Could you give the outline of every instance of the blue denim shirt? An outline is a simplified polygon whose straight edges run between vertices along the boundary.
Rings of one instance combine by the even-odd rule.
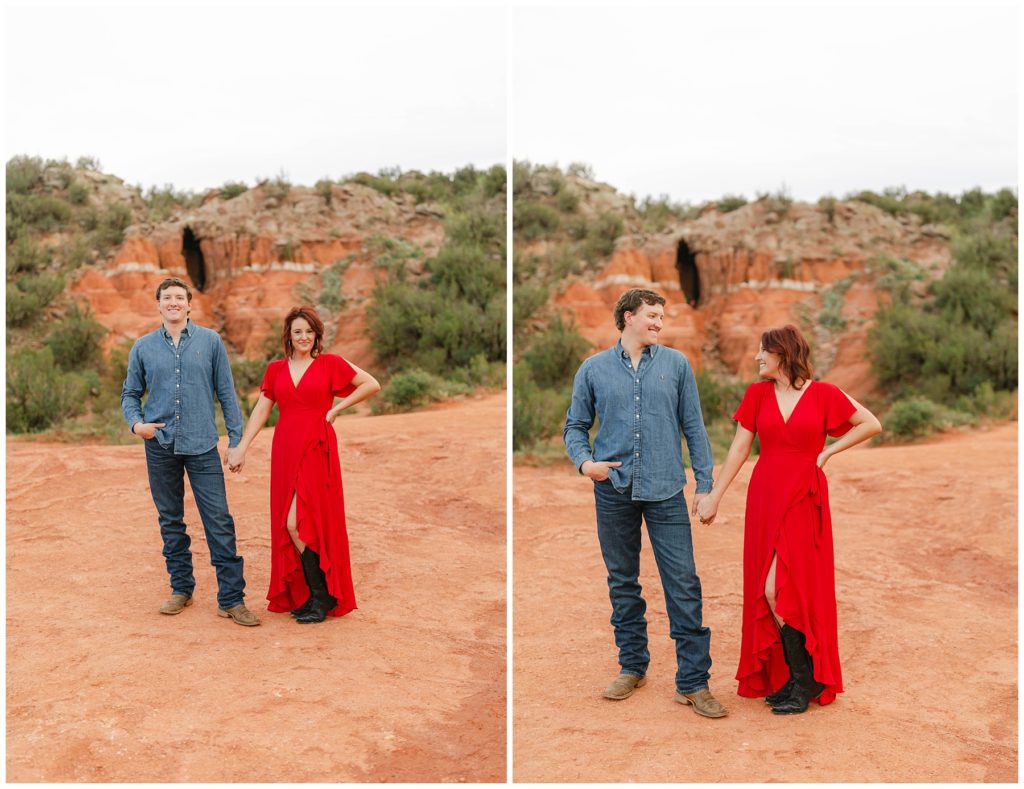
[[[696,493],[711,491],[713,462],[711,447],[703,421],[696,381],[687,358],[675,349],[657,345],[645,347],[636,370],[620,341],[614,347],[586,359],[576,374],[563,435],[568,454],[578,469],[587,460],[621,462],[622,466],[609,469],[609,481],[622,494],[632,485],[632,500],[661,501],[676,495],[685,486],[685,471],[682,457],[681,434],[685,436],[696,481]],[[589,436],[596,415],[599,420],[599,428],[591,451]]]
[[[243,421],[234,388],[230,364],[220,335],[209,329],[197,326],[189,319],[181,334],[177,348],[163,325],[136,341],[129,354],[127,375],[122,389],[121,404],[125,419],[130,428],[138,422],[165,423],[165,427],[157,429],[155,439],[163,446],[173,448],[176,455],[196,455],[206,453],[217,445],[218,437],[215,416],[214,395],[220,402],[229,436],[229,446],[234,447],[241,440]],[[143,408],[141,398],[147,391],[148,395]]]

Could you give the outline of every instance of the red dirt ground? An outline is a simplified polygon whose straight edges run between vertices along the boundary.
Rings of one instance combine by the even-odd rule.
[[[730,711],[726,719],[704,720],[673,700],[675,667],[661,587],[649,545],[645,544],[642,562],[652,658],[646,686],[624,701],[605,701],[600,691],[618,673],[604,570],[596,540],[591,485],[569,466],[514,469],[514,777],[522,782],[1015,782],[1017,778],[1017,424],[1012,423],[905,447],[858,448],[833,458],[828,465],[835,535],[840,646],[846,692],[833,704],[799,716],[774,717],[761,700],[738,697],[734,678],[739,651],[743,507],[753,459],[748,461],[727,495],[714,525],[694,528],[695,553],[704,591],[704,621],[712,630],[712,689]]]
[[[228,474],[228,497],[245,563],[248,606],[263,618],[263,626],[246,629],[216,615],[215,578],[191,493],[185,496],[197,581],[195,604],[174,618],[157,613],[169,590],[141,446],[79,446],[7,441],[7,780],[18,782],[418,782],[506,780],[505,396],[503,392],[403,416],[345,416],[337,420],[358,611],[320,625],[298,626],[289,616],[265,611],[269,569],[269,429],[255,440],[242,475]]]

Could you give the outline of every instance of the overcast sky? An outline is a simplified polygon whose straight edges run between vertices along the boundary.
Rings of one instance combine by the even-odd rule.
[[[698,2],[593,8],[579,2],[557,7],[525,0],[476,6],[244,3],[240,0],[174,5],[124,3],[102,6],[80,0],[72,7],[6,4],[6,153],[60,157],[96,156],[104,169],[132,183],[199,189],[285,173],[294,184],[384,167],[448,171],[467,163],[486,167],[512,154],[538,163],[588,162],[598,177],[625,192],[690,202],[785,189],[799,199],[900,185],[932,191],[1017,186],[1019,27],[1017,5],[910,0],[880,4]],[[506,97],[506,69],[511,69],[512,94]]]
[[[989,190],[1017,184],[1019,25],[1016,4],[933,3],[725,3],[601,9],[518,7],[512,11],[510,141],[514,156],[539,163],[589,162],[598,178],[639,197],[664,193],[678,201],[697,202],[730,193],[748,196],[785,188],[798,200],[892,186],[958,192],[977,185]]]
[[[506,11],[503,7],[377,6],[232,3],[99,5],[79,2],[73,8],[6,3],[6,156],[25,154],[74,160],[82,154],[99,158],[103,170],[145,187],[166,184],[195,190],[285,173],[293,183],[311,185],[318,179],[397,165],[405,169],[450,171],[467,163],[482,167],[506,161]]]

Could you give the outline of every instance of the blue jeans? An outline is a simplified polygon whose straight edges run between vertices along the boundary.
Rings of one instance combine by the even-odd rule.
[[[602,554],[608,573],[608,582],[612,611],[611,619],[622,672],[641,676],[645,675],[650,658],[647,645],[646,605],[639,582],[641,539],[641,520],[645,521],[662,583],[670,626],[670,635],[675,640],[677,660],[676,688],[679,693],[690,693],[708,687],[710,659],[710,629],[702,626],[702,593],[694,562],[690,526],[685,500],[682,492],[664,501],[632,501],[630,489],[620,494],[609,481],[594,483],[598,533]]]
[[[173,593],[192,596],[195,585],[190,547],[191,541],[184,522],[184,475],[186,471],[205,531],[212,564],[215,568],[218,584],[218,606],[226,609],[244,601],[243,558],[236,553],[236,539],[234,523],[227,506],[223,471],[217,447],[199,455],[174,455],[173,448],[161,446],[156,439],[145,440],[147,466],[151,492],[158,514],[164,555]]]

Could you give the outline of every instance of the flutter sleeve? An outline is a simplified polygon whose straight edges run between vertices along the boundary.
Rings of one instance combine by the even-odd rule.
[[[274,386],[278,372],[281,368],[282,364],[280,360],[272,362],[268,365],[260,387],[260,392],[272,401],[276,401],[274,390]]]
[[[848,419],[856,412],[856,408],[845,393],[839,388],[831,384],[823,384],[826,390],[824,408],[826,419],[826,431],[829,436],[838,437],[843,435],[850,430],[853,426]]]
[[[732,419],[751,432],[756,433],[757,429],[756,417],[759,409],[762,388],[757,383],[749,385],[738,408],[733,415]]]
[[[330,357],[332,363],[330,369],[330,385],[332,393],[336,397],[344,397],[353,392],[356,388],[352,381],[356,375],[356,371],[344,358],[332,354]]]

